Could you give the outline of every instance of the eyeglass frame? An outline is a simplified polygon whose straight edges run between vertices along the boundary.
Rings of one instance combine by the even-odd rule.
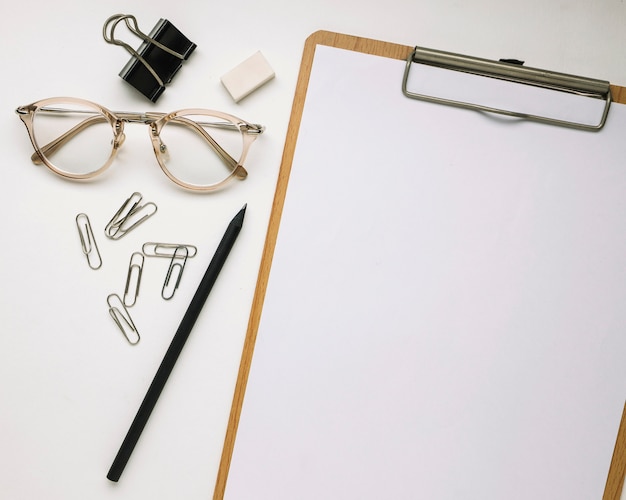
[[[19,107],[14,110],[26,127],[31,143],[35,151],[31,157],[34,164],[44,164],[56,174],[69,179],[81,181],[92,179],[107,170],[113,162],[125,139],[124,123],[142,123],[148,125],[151,140],[156,159],[161,169],[171,181],[188,190],[199,192],[210,192],[220,189],[234,177],[245,179],[248,174],[243,165],[251,145],[266,128],[262,125],[254,124],[230,114],[214,110],[198,108],[188,108],[168,113],[156,112],[134,112],[118,111],[114,112],[94,102],[80,98],[66,97],[55,97],[41,100]],[[92,117],[87,118],[42,148],[38,145],[34,131],[33,119],[36,112],[43,109],[48,105],[56,103],[75,104],[93,108],[101,113],[112,128],[113,134],[111,154],[105,163],[93,172],[77,174],[64,171],[55,166],[46,156],[46,152],[59,148],[83,129],[91,124]],[[161,129],[170,121],[188,115],[210,115],[224,120],[228,123],[201,123],[187,118],[183,123],[190,126],[205,139],[231,171],[229,175],[221,181],[205,186],[189,183],[175,177],[168,169],[163,158],[165,151],[160,136]],[[237,130],[242,134],[243,144],[240,157],[237,161],[219,145],[203,127],[203,125]],[[47,112],[75,112],[77,111],[51,107]]]

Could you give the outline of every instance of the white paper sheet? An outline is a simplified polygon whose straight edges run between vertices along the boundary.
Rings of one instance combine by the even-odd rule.
[[[226,491],[226,499],[392,499],[581,500],[601,499],[626,396],[626,231],[626,170],[621,152],[626,121],[626,107],[614,104],[604,131],[592,133],[503,118],[407,99],[399,92],[404,62],[318,46],[311,78]]]

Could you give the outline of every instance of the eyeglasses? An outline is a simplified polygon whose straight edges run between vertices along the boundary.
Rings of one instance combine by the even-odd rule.
[[[90,179],[105,171],[112,163],[125,138],[124,123],[143,123],[148,125],[155,156],[162,170],[172,181],[186,189],[203,192],[212,191],[222,187],[233,178],[243,179],[248,175],[243,165],[251,144],[264,129],[261,125],[250,123],[226,113],[202,109],[186,109],[166,114],[155,112],[138,113],[130,112],[113,112],[95,103],[82,99],[62,97],[45,99],[17,108],[16,112],[24,123],[35,151],[31,158],[34,164],[44,164],[55,173],[69,179],[81,180]]]

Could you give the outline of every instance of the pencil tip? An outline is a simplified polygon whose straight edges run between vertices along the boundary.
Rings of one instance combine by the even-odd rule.
[[[247,206],[247,204],[245,204],[237,213],[233,219],[233,223],[235,222],[240,225],[244,222],[243,221],[245,214]]]

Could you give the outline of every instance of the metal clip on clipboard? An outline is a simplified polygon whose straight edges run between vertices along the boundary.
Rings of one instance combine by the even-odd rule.
[[[511,62],[495,61],[419,47],[415,47],[408,57],[402,83],[402,90],[405,96],[417,99],[514,117],[551,124],[587,130],[599,130],[604,126],[612,99],[609,82],[605,81],[522,66]],[[413,63],[462,72],[562,92],[601,100],[605,102],[599,121],[594,124],[590,124],[504,109],[413,92],[407,89],[407,84]]]

